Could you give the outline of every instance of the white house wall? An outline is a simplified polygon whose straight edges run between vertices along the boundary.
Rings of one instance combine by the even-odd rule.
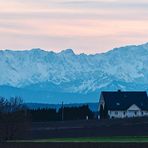
[[[148,116],[148,111],[140,111],[142,110],[138,111],[134,112],[136,111],[108,111],[108,114],[110,118],[128,118],[137,117],[141,117]]]
[[[100,109],[101,104],[102,105],[104,109],[105,103],[103,96],[101,95],[99,103],[99,111]]]
[[[110,118],[124,118],[124,112],[122,111],[108,111],[108,114]]]
[[[130,106],[127,110],[123,111],[118,111],[120,110],[116,111],[108,111],[108,114],[110,118],[124,118],[139,117],[148,116],[148,111],[142,110],[136,105],[134,104]]]

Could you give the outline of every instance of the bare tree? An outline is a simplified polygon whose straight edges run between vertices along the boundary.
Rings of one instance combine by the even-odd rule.
[[[28,128],[29,120],[27,112],[27,110],[23,104],[23,102],[21,98],[19,97],[10,98],[10,100],[8,100],[4,98],[1,97],[0,100],[0,132],[1,140],[8,140],[22,138],[22,137],[25,133],[26,129]]]

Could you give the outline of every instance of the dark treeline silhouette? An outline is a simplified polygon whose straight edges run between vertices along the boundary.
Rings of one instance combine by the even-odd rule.
[[[57,114],[56,109],[46,109],[42,108],[44,109],[35,109],[29,110],[31,118],[31,121],[34,122],[42,122],[51,121],[55,121],[59,118],[57,118]]]
[[[76,107],[64,107],[63,110],[63,120],[83,120],[89,118],[87,119],[92,119],[94,116],[93,112],[89,109],[88,105],[82,105],[84,106]],[[59,116],[62,114],[62,108],[60,108],[58,112]]]
[[[18,138],[23,136],[24,135],[26,130],[29,126],[29,120],[26,108],[25,107],[23,104],[23,101],[18,97],[11,98],[8,100],[2,97],[0,97],[0,140],[2,141],[7,140],[18,139]]]
[[[28,109],[25,107],[23,102],[21,98],[19,97],[15,97],[8,99],[6,99],[2,97],[0,97],[0,140],[3,141],[19,139],[21,139],[24,137],[26,137],[29,132],[32,124],[29,123],[34,122],[43,122],[56,121],[60,121],[65,120],[63,121],[72,120],[80,120],[93,119],[94,117],[94,113],[89,109],[88,105],[85,105],[77,107],[66,107],[62,106],[59,110],[49,108],[39,109]]]
[[[76,107],[61,107],[57,112],[56,109],[52,109],[46,108],[48,109],[34,109],[30,110],[30,113],[32,121],[35,122],[57,121],[66,120],[76,120],[93,119],[94,117],[94,116],[93,112],[89,109],[88,105],[82,105],[84,106]]]

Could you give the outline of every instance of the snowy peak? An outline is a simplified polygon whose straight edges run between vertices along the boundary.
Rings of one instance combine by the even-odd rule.
[[[38,48],[36,49],[20,51],[16,51],[6,50],[0,51],[1,60],[0,61],[0,67],[1,71],[0,80],[0,85],[7,85],[20,88],[31,87],[38,87],[38,89],[53,90],[53,88],[58,91],[78,93],[85,93],[97,91],[103,89],[109,89],[116,88],[120,87],[126,89],[132,89],[133,87],[131,83],[136,85],[143,86],[148,85],[148,43],[142,45],[136,46],[128,46],[114,49],[110,51],[103,54],[99,54],[91,55],[82,54],[78,55],[74,53],[72,49],[64,50],[58,53],[46,51]]]
[[[75,55],[75,54],[72,49],[67,49],[62,51],[58,54],[66,54],[71,55]]]

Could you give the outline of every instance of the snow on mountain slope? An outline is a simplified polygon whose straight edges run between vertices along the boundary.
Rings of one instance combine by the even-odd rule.
[[[19,88],[23,88],[40,90],[44,90],[61,92],[78,93],[82,93],[86,94],[90,92],[97,92],[101,90],[114,89],[119,89],[117,88],[126,89],[145,89],[145,87],[148,83],[148,43],[143,45],[135,46],[128,46],[114,49],[108,52],[100,54],[91,55],[81,54],[77,55],[70,49],[65,50],[59,53],[49,52],[39,49],[34,49],[27,51],[0,50],[0,85],[5,85]]]

